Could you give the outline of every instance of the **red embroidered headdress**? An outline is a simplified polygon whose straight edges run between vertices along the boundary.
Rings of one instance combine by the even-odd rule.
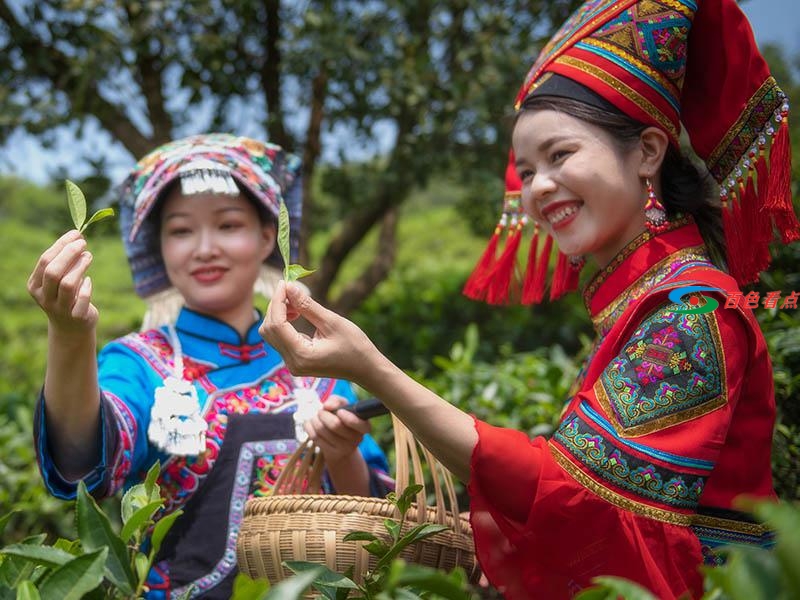
[[[800,239],[800,227],[793,210],[790,186],[790,149],[787,124],[788,102],[757,48],[750,25],[735,0],[588,0],[571,16],[541,52],[516,97],[517,110],[530,94],[562,95],[565,87],[581,88],[638,121],[664,129],[676,147],[683,122],[691,144],[720,187],[729,270],[740,284],[753,282],[770,263],[769,245],[777,229],[784,244]],[[488,247],[463,290],[467,296],[496,304],[508,302],[524,218],[519,205],[520,182],[515,176],[512,155],[507,172],[505,209]],[[523,304],[538,303],[543,299],[552,241],[548,234],[537,260],[539,234],[534,234],[526,272],[519,299]],[[566,258],[560,251],[550,293],[551,300],[577,287],[577,273],[570,269]],[[505,244],[498,256],[497,247],[505,229]],[[581,101],[581,93],[570,95]]]

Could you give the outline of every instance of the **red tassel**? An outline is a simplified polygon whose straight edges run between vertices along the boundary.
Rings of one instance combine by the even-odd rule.
[[[521,301],[523,305],[529,305],[534,302],[535,272],[539,239],[539,227],[535,224],[534,234],[530,244],[525,274],[523,283],[523,287]]]
[[[508,301],[510,284],[516,265],[516,257],[522,236],[521,232],[522,228],[521,224],[513,227],[510,231],[503,253],[497,261],[489,277],[486,301],[490,304],[503,304]]]
[[[578,286],[580,271],[572,266],[568,257],[559,251],[549,299],[552,301],[559,298],[569,291],[574,291]]]
[[[770,150],[769,193],[767,205],[774,218],[784,244],[800,239],[800,224],[795,216],[790,187],[791,173],[791,149],[789,141],[788,124],[788,115],[784,114]]]
[[[767,207],[772,211],[791,209],[792,203],[790,187],[791,151],[789,143],[788,124],[788,118],[783,118],[773,140],[769,155],[769,170]]]
[[[769,183],[767,167],[767,161],[762,148],[755,162],[756,167],[755,171],[757,180],[757,191],[755,203],[757,212],[755,234],[758,240],[769,243],[773,238],[772,223],[766,206],[769,192]]]
[[[472,273],[466,282],[462,293],[466,296],[474,300],[483,300],[487,292],[487,287],[491,273],[496,261],[496,252],[503,226],[498,224],[495,229],[484,252],[475,267]]]
[[[772,225],[766,207],[760,206],[753,179],[754,171],[751,169],[746,176],[747,184],[741,197],[740,218],[736,225],[736,230],[738,231],[740,248],[742,249],[741,258],[743,262],[743,270],[748,273],[758,273],[768,267],[770,258],[768,245],[772,236]],[[745,237],[745,227],[749,230]]]
[[[553,241],[552,237],[548,234],[546,236],[544,245],[541,253],[538,258],[531,296],[533,303],[538,304],[542,302],[544,298],[551,251],[552,251]]]
[[[723,200],[722,211],[723,224],[727,253],[727,259],[729,272],[740,284],[744,284],[746,270],[745,261],[742,255],[742,247],[739,228],[740,220],[740,210],[736,198],[732,195]]]
[[[798,240],[800,240],[800,224],[793,210],[782,211],[775,214],[775,223],[778,229],[781,233],[781,239],[784,244],[788,244]]]

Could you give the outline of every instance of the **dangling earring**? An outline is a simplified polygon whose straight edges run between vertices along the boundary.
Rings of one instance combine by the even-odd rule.
[[[657,197],[653,186],[649,178],[646,178],[646,185],[648,198],[645,206],[646,226],[649,231],[653,234],[657,234],[666,230],[668,225],[666,210]]]
[[[580,272],[586,264],[586,258],[582,255],[573,255],[569,257],[569,263],[570,267],[573,271]]]

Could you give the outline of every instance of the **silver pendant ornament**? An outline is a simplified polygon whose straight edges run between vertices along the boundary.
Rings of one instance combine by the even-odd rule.
[[[163,386],[156,388],[148,432],[148,438],[158,449],[170,454],[181,456],[196,456],[205,450],[208,425],[200,412],[200,405],[197,392],[193,385],[182,377],[183,363],[181,346],[173,326],[169,324],[168,329],[174,352],[174,375],[165,378]]]
[[[323,407],[319,394],[315,389],[298,387],[293,390],[293,396],[296,402],[297,408],[293,415],[295,430],[295,437],[299,443],[303,443],[308,439],[308,435],[304,428],[304,424],[315,416]]]

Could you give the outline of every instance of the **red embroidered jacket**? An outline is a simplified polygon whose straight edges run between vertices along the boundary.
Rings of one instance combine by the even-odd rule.
[[[599,337],[553,437],[530,439],[525,434],[475,421],[480,440],[473,453],[470,485],[472,520],[478,555],[487,577],[511,600],[535,597],[554,599],[571,597],[598,575],[623,576],[647,587],[661,599],[702,595],[701,563],[720,560],[713,548],[730,542],[770,546],[770,532],[733,508],[736,496],[773,497],[770,456],[775,411],[771,364],[763,337],[751,310],[724,308],[725,293],[739,290],[732,278],[711,265],[697,227],[690,223],[655,237],[645,233],[624,251],[586,287],[585,299]],[[702,293],[721,301],[718,309],[700,315],[674,312],[687,306],[669,301],[669,292],[684,286],[715,287],[723,291]]]

